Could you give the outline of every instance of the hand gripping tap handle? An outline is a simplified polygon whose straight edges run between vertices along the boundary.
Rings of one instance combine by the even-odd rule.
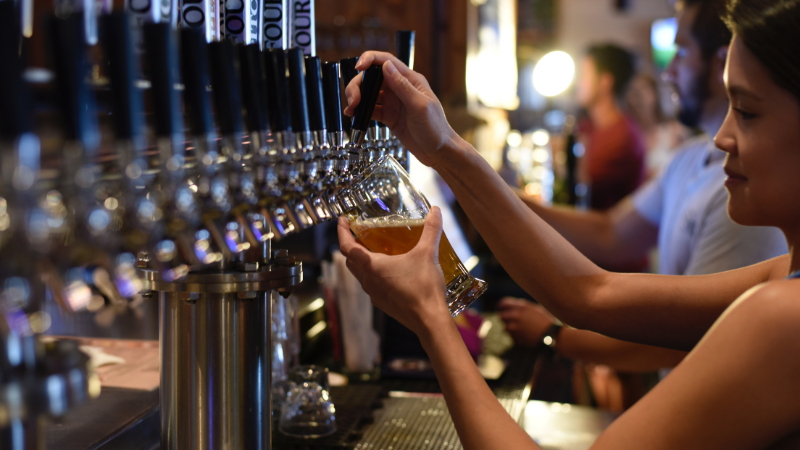
[[[397,47],[397,55],[399,59],[411,69],[413,70],[415,47],[415,32],[408,30],[401,30],[396,33]]]
[[[186,105],[189,126],[194,136],[204,137],[215,132],[210,101],[210,95],[206,88],[210,83],[210,77],[208,71],[207,42],[204,34],[200,29],[190,28],[182,28],[180,32],[181,42],[181,64],[184,88],[183,94]]]
[[[291,110],[292,122],[292,126],[295,133],[310,132],[307,94],[306,87],[306,79],[303,50],[300,48],[292,48],[287,50],[289,81],[292,106]]]
[[[288,79],[286,76],[286,54],[284,50],[280,49],[272,49],[263,52],[265,67],[269,117],[273,132],[277,132],[292,131],[291,116],[291,111],[288,94]]]
[[[109,64],[109,76],[111,85],[112,105],[112,116],[116,139],[121,140],[139,140],[144,139],[144,117],[142,93],[135,85],[135,76],[140,73],[134,54],[134,49],[129,16],[123,13],[114,13],[101,17],[101,27],[105,49]]]
[[[351,141],[355,144],[360,144],[370,123],[372,114],[377,102],[383,82],[383,72],[381,66],[372,66],[363,72],[363,77],[360,89],[361,94],[361,98],[360,102],[357,106],[354,114],[351,135]]]
[[[258,44],[251,44],[239,46],[240,56],[240,68],[242,92],[247,116],[247,124],[249,131],[265,131],[269,129],[269,118],[267,114],[267,100],[265,90],[265,83],[263,62]]]
[[[212,91],[217,113],[217,119],[222,136],[228,135],[239,136],[243,133],[243,127],[241,99],[241,94],[238,77],[236,72],[235,61],[236,55],[233,43],[227,39],[208,44],[208,52],[211,71]]]
[[[177,42],[175,34],[168,23],[152,23],[144,25],[144,41],[152,88],[151,89],[154,106],[155,126],[155,132],[158,137],[175,138],[183,134],[183,124],[180,94],[175,88],[181,79],[179,65]],[[172,151],[179,150],[179,147],[174,147]]]
[[[99,133],[96,122],[94,98],[85,81],[88,70],[84,48],[83,24],[81,14],[73,14],[64,19],[53,18],[51,24],[51,45],[56,66],[56,80],[61,109],[61,118],[65,139],[81,142],[85,156],[90,156],[94,154],[99,146]]]
[[[317,57],[305,57],[306,80],[306,84],[308,100],[309,117],[310,125],[312,131],[320,131],[328,129],[326,113],[326,106],[324,100],[320,59]]]
[[[22,78],[23,64],[18,53],[20,36],[20,32],[15,14],[15,2],[0,2],[0,61],[3,61],[4,68],[0,72],[0,139],[11,140],[23,134],[33,132],[33,126],[31,104],[27,87]]]
[[[326,114],[327,128],[329,132],[338,132],[343,131],[340,83],[339,67],[339,63],[335,62],[326,62],[322,64],[322,76],[324,100],[324,106]]]

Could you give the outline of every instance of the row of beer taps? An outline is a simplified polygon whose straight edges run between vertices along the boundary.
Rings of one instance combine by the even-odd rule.
[[[382,82],[382,70],[376,66],[362,73],[365,98],[351,122],[342,117],[341,90],[355,75],[355,57],[332,63],[304,55],[301,49],[259,50],[258,44],[242,45],[225,40],[207,43],[204,34],[186,27],[177,32],[165,23],[145,24],[142,31],[144,46],[140,67],[128,15],[111,13],[100,18],[100,40],[107,63],[111,115],[114,133],[113,150],[101,149],[94,88],[86,83],[87,59],[80,14],[64,18],[52,18],[49,29],[64,141],[58,176],[43,177],[39,168],[39,140],[35,134],[21,63],[13,50],[14,33],[7,33],[3,61],[15,60],[3,88],[18,102],[2,102],[3,115],[16,118],[4,131],[3,183],[0,204],[0,244],[8,257],[2,259],[5,271],[32,286],[46,286],[49,295],[69,311],[85,308],[96,289],[110,299],[131,298],[142,288],[136,270],[145,267],[159,271],[162,280],[174,283],[192,271],[253,270],[270,262],[269,242],[334,219],[349,210],[348,187],[371,162],[386,154],[407,162],[407,153],[384,125],[370,120]],[[145,127],[145,92],[152,108],[152,127]],[[28,297],[43,299],[43,292]]]

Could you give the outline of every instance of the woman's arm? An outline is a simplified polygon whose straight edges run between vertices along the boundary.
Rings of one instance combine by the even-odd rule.
[[[722,316],[687,358],[647,395],[613,423],[591,448],[596,450],[655,449],[725,449],[729,450],[767,448],[797,432],[800,421],[800,384],[797,379],[800,368],[800,281],[775,281],[742,297]]]
[[[441,212],[435,206],[428,216],[419,244],[409,253],[397,256],[374,254],[355,242],[346,220],[340,218],[338,230],[341,251],[347,258],[347,266],[370,296],[374,304],[417,334],[432,364],[463,447],[468,450],[540,449],[508,414],[485,383],[469,353],[448,311],[444,291],[444,278],[438,259],[439,240],[442,232]]]
[[[788,271],[788,261],[772,261],[727,273],[698,277],[668,277],[640,274],[614,274],[598,268],[532,211],[509,189],[483,157],[449,127],[439,103],[423,76],[409,69],[389,53],[366,52],[358,61],[360,71],[372,64],[383,64],[385,83],[380,106],[376,107],[374,118],[387,124],[420,161],[435,168],[452,189],[460,203],[499,261],[517,283],[564,322],[579,328],[588,329],[619,339],[672,348],[691,349],[726,307],[747,289],[770,278],[779,263]],[[346,90],[349,105],[346,112],[351,114],[360,99],[359,87],[360,77],[356,77]]]
[[[555,348],[559,354],[571,359],[590,363],[606,365],[620,371],[636,373],[652,372],[664,368],[676,367],[688,353],[682,351],[629,342],[612,338],[589,331],[565,327],[559,332]],[[512,336],[517,344],[528,346],[538,345],[541,338],[555,321],[554,317],[540,306],[523,299],[505,298],[499,303],[500,317],[505,323],[506,329]]]

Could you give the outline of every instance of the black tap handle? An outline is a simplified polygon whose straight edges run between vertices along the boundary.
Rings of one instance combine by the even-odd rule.
[[[267,102],[265,90],[265,83],[263,63],[258,44],[243,45],[239,47],[241,67],[240,66],[242,92],[245,106],[247,113],[247,120],[249,131],[264,131],[269,129],[269,119],[267,113]]]
[[[157,136],[170,138],[183,132],[183,126],[180,93],[175,89],[181,78],[180,73],[176,36],[169,23],[148,23],[143,26],[145,47],[151,82],[151,91],[154,108],[155,130]]]
[[[233,44],[230,40],[222,40],[208,44],[209,60],[211,70],[212,92],[215,104],[220,131],[224,135],[240,135],[244,130],[242,117],[241,94],[235,59],[237,55]]]
[[[87,155],[91,155],[99,145],[99,133],[97,126],[94,98],[85,81],[88,70],[84,46],[84,34],[82,14],[73,14],[64,19],[53,18],[51,24],[51,46],[56,66],[56,75],[57,89],[61,107],[61,119],[65,138],[81,142]]]
[[[181,62],[184,90],[184,98],[186,105],[188,122],[192,133],[196,136],[206,136],[214,131],[214,126],[209,93],[206,87],[210,85],[210,77],[208,71],[207,43],[204,32],[197,28],[181,28]]]
[[[327,120],[328,131],[334,132],[343,131],[340,84],[339,63],[335,62],[326,62],[322,64],[322,75],[324,99],[324,103]]]
[[[0,2],[0,61],[3,61],[4,68],[0,72],[0,138],[12,140],[22,134],[32,132],[33,126],[31,104],[27,86],[23,81],[22,76],[23,64],[19,55],[20,32],[14,2]]]
[[[351,80],[359,73],[355,68],[356,64],[358,60],[358,57],[352,57],[340,60],[340,69],[341,77],[344,89],[346,89]],[[352,118],[347,118],[349,119],[345,121],[344,126],[348,132],[352,129]]]
[[[281,49],[275,48],[264,51],[264,58],[266,74],[266,81],[269,117],[273,132],[292,131],[291,116],[291,109],[289,99],[289,87],[288,78],[286,75],[286,52]]]
[[[357,106],[354,114],[352,128],[355,130],[366,131],[370,124],[372,114],[376,105],[383,82],[383,72],[381,66],[372,66],[364,71],[361,86],[360,85],[361,98],[360,102]]]
[[[358,73],[355,67],[359,58],[357,57],[353,57],[340,60],[341,76],[345,89],[350,82]]]
[[[134,54],[134,49],[129,16],[124,13],[114,13],[101,17],[101,25],[105,47],[105,52],[108,58],[112,100],[112,110],[115,133],[117,139],[141,139],[144,135],[144,115],[142,93],[135,85],[135,75],[140,73]]]
[[[297,133],[300,132],[310,131],[309,123],[308,104],[306,88],[304,57],[302,48],[292,48],[286,51],[288,63],[289,82],[292,105],[291,113],[293,130]]]
[[[327,130],[326,106],[324,102],[320,59],[317,57],[305,57],[306,79],[310,127],[314,131]]]
[[[410,68],[413,69],[415,48],[415,32],[410,30],[401,30],[396,32],[397,48],[397,55],[400,60]]]

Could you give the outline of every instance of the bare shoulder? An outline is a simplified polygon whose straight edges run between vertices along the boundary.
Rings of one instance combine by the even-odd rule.
[[[732,322],[741,338],[748,339],[758,335],[762,346],[767,346],[774,349],[787,350],[789,346],[800,348],[800,279],[782,279],[775,281],[770,281],[754,287],[743,294],[723,316],[720,325],[724,324],[728,320]],[[791,358],[797,360],[800,366],[800,358]]]

